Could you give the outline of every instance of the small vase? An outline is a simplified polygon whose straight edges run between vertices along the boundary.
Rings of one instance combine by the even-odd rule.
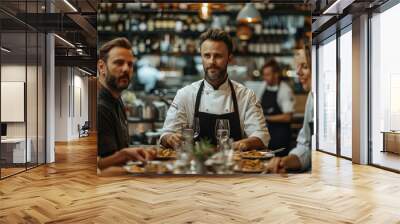
[[[204,165],[204,161],[196,159],[193,159],[191,162],[191,167],[190,169],[192,174],[206,174],[206,166]]]

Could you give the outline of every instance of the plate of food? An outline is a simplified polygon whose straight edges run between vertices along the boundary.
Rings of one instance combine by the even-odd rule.
[[[161,149],[157,150],[157,154],[155,159],[158,160],[171,160],[176,159],[176,151],[172,149],[159,148]]]
[[[145,171],[144,164],[141,162],[133,162],[132,161],[128,162],[125,166],[122,167],[129,173],[140,174],[143,174]]]
[[[150,161],[146,164],[145,169],[145,173],[155,173],[160,174],[169,173],[170,171],[164,163],[160,161]]]
[[[237,170],[237,171],[245,173],[260,173],[264,171],[264,162],[260,160],[256,159],[252,159],[248,160],[249,159],[244,159],[240,161],[239,166],[239,170]]]
[[[241,158],[246,159],[268,159],[274,157],[274,154],[270,152],[260,151],[254,150],[252,150],[250,151],[241,152],[240,154]]]
[[[167,165],[163,164],[163,162],[159,161],[148,161],[147,163],[137,162],[128,162],[124,167],[125,170],[130,173],[137,174],[161,174],[168,173],[171,171],[170,170]]]

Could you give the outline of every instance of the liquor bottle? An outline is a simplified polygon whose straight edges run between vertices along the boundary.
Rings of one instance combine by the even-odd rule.
[[[179,21],[176,21],[175,26],[175,31],[179,33],[182,32],[183,28],[183,22],[181,20],[177,20]]]
[[[255,24],[254,29],[256,35],[257,35],[261,34],[262,30],[262,25],[260,24]]]
[[[140,54],[141,54],[145,53],[146,49],[146,46],[143,40],[141,40],[138,45],[138,50]]]
[[[176,36],[174,39],[174,41],[172,43],[172,52],[174,53],[178,53],[179,51],[179,37]]]
[[[145,21],[145,17],[143,15],[140,19],[139,27],[139,31],[146,31],[147,30],[147,26]]]
[[[125,25],[124,30],[126,31],[130,31],[131,25],[130,27],[131,24],[130,23],[131,21],[129,16],[125,19],[124,23],[125,21],[124,27]]]
[[[132,45],[132,50],[134,55],[138,55],[138,48],[137,37],[133,37],[131,41]]]
[[[132,16],[130,20],[130,28],[131,26],[130,30],[134,32],[137,32],[139,29],[139,24],[138,20],[134,17]]]
[[[151,51],[154,52],[159,52],[160,50],[160,42],[158,40],[154,40],[151,45]]]
[[[201,22],[197,23],[197,31],[200,32],[204,32],[206,28],[206,26],[204,22],[200,21]]]
[[[115,28],[117,32],[123,32],[125,27],[125,25],[122,15],[121,15],[118,20],[116,24],[116,28]]]
[[[261,32],[265,35],[268,35],[269,33],[269,21],[267,20],[265,20],[263,26],[263,31]]]
[[[124,7],[125,6],[124,3],[116,3],[116,9],[118,10],[122,10]]]
[[[149,18],[147,22],[147,30],[151,32],[152,31],[154,31],[154,22],[152,18]]]
[[[151,53],[151,39],[150,38],[146,38],[145,43],[145,52],[147,53]]]

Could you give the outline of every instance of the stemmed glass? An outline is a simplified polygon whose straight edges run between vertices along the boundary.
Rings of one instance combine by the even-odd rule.
[[[229,120],[227,119],[217,119],[216,122],[215,131],[216,137],[218,141],[218,145],[219,145],[224,141],[228,140],[230,136],[230,127]]]
[[[194,141],[197,141],[200,134],[200,127],[199,118],[197,117],[195,117],[193,121],[193,137]]]

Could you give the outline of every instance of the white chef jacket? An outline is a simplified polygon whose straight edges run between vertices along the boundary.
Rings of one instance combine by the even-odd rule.
[[[309,169],[311,166],[311,139],[312,135],[309,124],[311,122],[313,122],[313,114],[314,110],[313,105],[313,97],[311,92],[310,92],[307,98],[305,113],[304,117],[303,126],[299,133],[298,137],[297,138],[297,143],[296,147],[292,149],[289,153],[289,154],[296,155],[299,159],[302,167],[300,168],[303,170]]]
[[[295,102],[293,91],[289,85],[285,82],[281,81],[278,87],[278,85],[273,86],[269,86],[264,80],[262,84],[262,85],[256,93],[258,99],[262,102],[262,97],[265,91],[265,90],[274,91],[278,91],[277,96],[277,103],[283,114],[284,113],[292,113],[294,112],[294,108]]]
[[[242,129],[242,134],[243,138],[250,137],[256,137],[260,139],[267,148],[270,138],[262,108],[256,97],[255,93],[238,82],[231,80],[236,94],[240,120],[240,124]],[[192,125],[194,114],[196,98],[200,85],[203,80],[200,80],[182,88],[177,93],[167,113],[166,119],[164,123],[162,138],[166,134],[178,132],[184,124]],[[211,84],[204,80],[204,89],[202,93],[201,100],[199,107],[199,112],[203,112],[207,113],[220,115],[221,114],[230,113],[234,111],[234,107],[228,78],[216,91]]]

